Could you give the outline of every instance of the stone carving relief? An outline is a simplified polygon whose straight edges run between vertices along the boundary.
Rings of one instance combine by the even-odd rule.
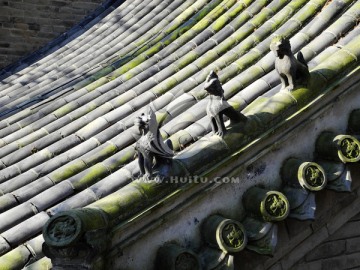
[[[355,159],[359,157],[360,153],[360,147],[358,142],[356,142],[354,138],[348,137],[346,138],[345,138],[341,141],[339,146],[340,146],[341,151],[346,158],[351,159]]]
[[[281,170],[281,175],[282,179],[285,184],[283,191],[289,200],[290,208],[290,212],[289,217],[295,218],[299,220],[313,220],[315,216],[316,205],[314,192],[319,191],[325,188],[327,183],[327,178],[324,169],[320,164],[313,162],[305,162],[301,159],[293,157],[286,159]]]

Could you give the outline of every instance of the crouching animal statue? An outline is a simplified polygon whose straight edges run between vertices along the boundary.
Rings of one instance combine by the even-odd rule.
[[[217,73],[213,69],[207,77],[205,83],[204,88],[210,95],[210,99],[207,106],[206,111],[211,120],[211,125],[213,133],[222,137],[225,133],[226,129],[224,124],[223,115],[225,115],[229,118],[232,123],[246,122],[247,118],[242,114],[234,109],[226,100],[224,96],[224,91],[218,77]]]
[[[140,173],[147,179],[151,178],[153,173],[153,169],[162,162],[166,161],[166,159],[172,158],[174,154],[172,150],[164,143],[159,132],[159,128],[154,111],[150,108],[147,113],[143,113],[135,119],[134,124],[138,127],[141,137],[137,141],[135,146],[138,156],[138,162],[140,169]]]
[[[279,75],[282,85],[281,90],[286,90],[291,91],[300,86],[307,86],[310,76],[307,64],[300,50],[298,54],[296,59],[291,50],[291,46],[289,40],[281,36],[274,38],[271,43],[270,48],[274,53],[276,57],[275,64],[275,68]]]

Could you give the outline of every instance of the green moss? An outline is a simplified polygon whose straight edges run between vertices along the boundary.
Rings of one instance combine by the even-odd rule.
[[[360,134],[360,109],[359,109],[352,111],[349,118],[349,122],[348,127],[349,131],[353,133],[354,134]]]
[[[319,73],[324,76],[327,80],[330,80],[335,77],[339,75],[343,72],[349,67],[351,67],[352,64],[356,63],[356,58],[352,55],[348,53],[344,50],[340,50],[330,58],[329,58],[324,62],[317,66],[313,71]]]
[[[92,101],[92,102],[87,103],[85,107],[86,108],[86,112],[85,113],[91,112],[92,111],[98,107],[96,103]]]
[[[264,75],[264,70],[258,66],[251,66],[247,71],[242,74],[238,81],[238,85],[235,84],[227,89],[226,94],[227,97],[231,96],[237,93],[238,92],[240,87],[244,87],[248,85],[257,79]],[[241,70],[240,68],[234,68],[233,75],[239,74]]]
[[[192,172],[192,175],[198,175],[208,169],[214,166],[224,158],[230,152],[228,146],[224,143],[223,139],[218,136],[210,136],[212,137],[199,139],[196,144],[192,144],[183,151],[177,155],[177,160],[181,161],[188,170]]]
[[[176,151],[182,150],[183,147],[182,143],[184,140],[188,140],[192,141],[192,138],[189,133],[185,130],[180,130],[170,137],[170,139],[172,143],[173,150]]]
[[[172,88],[178,84],[177,80],[175,78],[171,77],[162,82],[152,89],[152,92],[157,96],[163,95],[163,94],[167,92],[167,90]]]
[[[255,28],[257,28],[262,25],[265,21],[269,19],[273,16],[273,12],[269,9],[263,9],[258,15],[251,20],[250,21],[251,24],[255,26]]]
[[[127,148],[123,150],[118,154],[111,157],[103,162],[109,170],[114,171],[115,171],[126,164],[133,160],[134,160],[135,152],[134,148],[130,147],[132,148]]]
[[[239,149],[240,146],[244,145],[248,142],[250,142],[250,138],[246,135],[245,134],[244,125],[241,123],[237,124],[233,124],[227,128],[228,131],[223,138],[227,145],[231,150],[231,152],[234,152]]]
[[[227,16],[231,19],[233,19],[239,15],[241,11],[242,11],[251,4],[254,0],[244,0],[242,1],[236,1],[238,2],[238,6],[227,14]],[[270,0],[268,0],[263,0],[263,2],[266,2]]]
[[[53,113],[57,118],[61,118],[61,117],[78,108],[79,106],[80,105],[76,102],[71,102],[67,104],[54,111]]]
[[[313,85],[313,87],[305,88],[304,87],[296,89],[292,91],[292,94],[297,101],[298,103],[298,107],[299,109],[305,105],[310,101],[322,90],[324,86],[319,83],[317,84],[319,85]]]
[[[244,113],[248,115],[249,114],[253,114],[258,111],[258,108],[260,108],[264,107],[267,102],[269,102],[269,98],[268,97],[264,97],[260,96],[257,98],[246,107],[243,111]]]
[[[81,160],[76,160],[60,168],[49,174],[49,178],[55,183],[57,183],[70,177],[80,172],[86,168],[86,164]]]
[[[50,259],[46,257],[45,257],[26,267],[28,268],[25,269],[30,270],[48,270],[52,268],[52,264]]]
[[[265,113],[273,115],[279,115],[281,114],[286,110],[295,105],[296,105],[296,101],[295,100],[290,93],[279,93],[275,95],[268,100],[270,101],[266,103],[264,107],[263,107],[257,112],[260,113]]]
[[[109,216],[110,220],[122,220],[130,216],[134,213],[140,210],[146,203],[146,196],[134,185],[131,183],[122,188],[118,191],[91,204],[87,207],[94,208],[98,208],[105,212]]]
[[[97,151],[92,155],[82,159],[88,166],[90,166],[113,155],[114,153],[118,152],[118,149],[115,144],[110,141],[108,141],[107,143],[106,141],[105,147],[101,147],[101,151]]]
[[[199,56],[195,51],[191,51],[188,53],[183,57],[176,62],[178,69],[181,69],[185,67],[192,62],[198,58]]]
[[[216,51],[214,50],[209,50],[204,56],[200,58],[196,61],[196,65],[199,67],[204,67],[209,64],[209,63],[214,61],[219,57]]]
[[[146,197],[149,202],[152,202],[162,197],[167,194],[171,191],[175,189],[177,187],[173,184],[169,183],[158,183],[155,181],[148,181],[146,182],[141,180],[137,180],[132,183],[132,184],[138,187]]]
[[[304,9],[300,12],[296,14],[295,19],[301,22],[304,22],[310,18],[308,17],[314,16],[327,1],[328,0],[320,0],[318,1],[312,1],[308,2],[305,9]],[[299,0],[297,1],[292,1],[290,5],[289,6],[290,8],[297,9],[301,7],[304,4],[303,1]]]
[[[212,30],[216,32],[220,31],[224,26],[228,23],[229,19],[227,16],[221,16],[220,18],[216,20],[212,26]]]
[[[131,72],[133,71],[128,71],[130,72],[126,72],[123,76],[123,78],[125,81],[129,80],[137,75],[138,74]]]
[[[19,246],[19,247],[11,251],[0,257],[0,269],[8,270],[9,269],[13,270],[22,269],[28,261],[32,256],[32,255],[28,249],[24,246]]]
[[[103,77],[90,84],[86,86],[87,91],[91,92],[92,91],[96,89],[98,87],[107,83],[108,81],[109,83],[109,77]]]
[[[253,64],[262,56],[260,52],[253,50],[251,51],[242,57],[237,61],[235,62],[241,71],[242,70],[243,70],[250,66],[252,64]]]
[[[71,181],[73,185],[76,190],[82,190],[90,186],[95,183],[99,180],[103,178],[110,173],[106,167],[101,163],[99,163],[89,168],[80,178],[75,181]]]
[[[165,111],[158,111],[156,114],[156,118],[158,124],[159,122],[159,126],[162,126],[162,124],[169,116],[167,112],[168,111],[163,110]]]
[[[78,217],[83,225],[83,231],[90,231],[107,227],[108,221],[106,214],[101,210],[99,209],[87,208],[83,208],[81,209],[76,209],[69,211],[69,215],[74,215]],[[60,213],[63,214],[67,212],[65,212]]]
[[[92,74],[92,79],[97,80],[107,75],[113,71],[114,71],[114,67],[112,66],[108,66],[104,68],[97,72],[93,75]]]

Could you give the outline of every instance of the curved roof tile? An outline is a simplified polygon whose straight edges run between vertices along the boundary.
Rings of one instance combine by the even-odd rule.
[[[20,269],[30,262],[39,266],[47,264],[40,247],[42,242],[41,228],[49,217],[61,211],[88,206],[101,208],[114,219],[127,218],[134,212],[121,208],[118,203],[128,191],[135,194],[135,198],[151,203],[157,198],[145,197],[146,193],[134,179],[139,172],[135,159],[133,121],[148,105],[155,108],[157,117],[162,123],[161,134],[172,143],[175,151],[182,151],[174,158],[183,159],[188,149],[197,149],[203,142],[198,140],[210,134],[210,126],[205,111],[207,101],[203,83],[210,70],[217,69],[229,103],[252,118],[261,109],[265,101],[278,100],[279,79],[274,69],[275,58],[269,47],[271,39],[276,35],[283,35],[289,38],[294,52],[302,51],[312,73],[327,83],[357,66],[360,53],[359,28],[360,2],[348,0],[294,0],[255,0],[215,0],[137,1],[114,1],[105,4],[91,17],[30,57],[2,71],[0,87],[0,222],[0,265],[6,265],[7,269]],[[195,164],[186,163],[189,169],[199,172]],[[324,85],[320,85],[314,95],[324,90]],[[300,103],[309,100],[299,96]]]

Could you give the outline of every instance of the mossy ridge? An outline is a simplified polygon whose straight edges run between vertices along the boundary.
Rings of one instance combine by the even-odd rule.
[[[268,100],[268,104],[272,104],[274,105],[272,110],[273,111],[271,112],[283,114],[281,112],[287,109],[287,107],[292,106],[294,103],[294,99],[290,97],[287,97],[286,98],[287,94],[279,93],[280,94],[276,94],[273,98],[269,98]],[[241,145],[238,144],[239,141],[237,137],[236,139],[231,138],[233,134],[231,134],[232,131],[230,130],[228,135],[225,135],[225,141],[229,138],[227,142],[229,147],[233,152],[235,147],[238,149]],[[110,200],[112,200],[108,197],[113,197],[113,199],[118,198],[115,200],[121,200],[119,194],[122,193],[122,192],[127,193],[127,191],[122,189],[120,189],[118,194],[116,195],[111,195],[107,197]],[[263,113],[263,109],[259,108],[259,109],[254,108],[252,113],[258,114]],[[92,205],[92,206],[96,206],[102,208],[103,202],[102,203],[101,200]],[[147,199],[143,196],[145,195],[140,195],[141,193],[142,192],[138,191],[138,197],[141,201]],[[139,203],[141,202],[137,202],[135,205],[136,209],[139,209],[144,206]],[[187,160],[186,162],[188,169],[191,167],[192,162],[191,160]],[[195,148],[198,143],[193,145],[194,146],[184,151],[182,155],[184,155],[187,151],[191,151],[189,149]],[[277,99],[279,98],[282,102],[280,107],[277,105],[278,103]],[[262,132],[264,131],[264,127],[266,123],[262,123],[263,127],[263,128],[258,129]],[[277,123],[278,123],[285,118],[283,117],[282,119],[278,117]],[[358,42],[360,41],[360,37],[357,38],[357,39],[352,42]],[[127,214],[126,216],[124,212],[124,215],[122,215],[122,218],[127,218]],[[323,86],[322,90],[326,90],[326,86],[327,85]],[[223,154],[225,155],[229,152],[228,151],[227,149]],[[326,63],[322,63],[324,67],[327,67]],[[256,125],[255,125],[257,129],[260,126]],[[336,54],[340,57],[341,57],[341,54]],[[110,202],[105,203],[109,205]],[[284,101],[283,98],[286,97]],[[191,157],[189,155],[188,159]],[[221,153],[223,152],[219,152],[219,154]],[[133,196],[132,199],[134,199]],[[126,203],[125,200],[124,203]],[[146,202],[149,203],[149,201]],[[330,65],[331,67],[331,62]],[[257,112],[255,111],[258,110]],[[236,127],[234,130],[235,131]],[[233,145],[234,147],[231,146]],[[223,156],[222,154],[220,155]],[[129,206],[131,205],[130,203]]]
[[[102,163],[97,163],[86,170],[81,172],[68,180],[69,181],[70,181],[76,191],[79,191],[84,189],[94,184],[94,183],[110,174],[112,172]]]
[[[83,161],[79,159],[71,162],[70,163],[63,166],[52,172],[48,175],[51,180],[55,183],[61,182],[62,181],[80,172],[85,168],[86,168],[86,163]]]

